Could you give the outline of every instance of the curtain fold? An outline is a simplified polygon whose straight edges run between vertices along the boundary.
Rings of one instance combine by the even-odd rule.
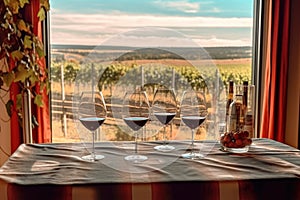
[[[266,66],[264,80],[264,86],[265,88],[263,97],[262,126],[260,135],[261,137],[273,139],[284,143],[285,128],[286,108],[287,81],[288,61],[289,37],[290,6],[290,0],[268,0],[267,15],[268,18],[266,40],[267,49],[266,56]]]

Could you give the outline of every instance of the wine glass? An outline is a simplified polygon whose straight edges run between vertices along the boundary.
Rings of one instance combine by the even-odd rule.
[[[138,154],[138,132],[141,128],[145,126],[145,125],[149,119],[149,110],[150,108],[148,99],[147,95],[145,91],[132,91],[130,92],[126,92],[123,103],[122,116],[123,119],[126,124],[134,131],[135,141],[135,149],[134,154],[129,155],[125,157],[125,160],[135,162],[133,163],[142,162],[148,159],[147,156],[142,155]]]
[[[102,125],[105,120],[107,115],[107,111],[106,106],[102,92],[89,91],[87,92],[82,92],[80,98],[79,107],[78,112],[79,120],[85,128],[87,128],[92,134],[92,151],[90,155],[83,156],[82,158],[86,160],[93,161],[99,160],[104,158],[104,156],[95,154],[95,133],[98,128]]]
[[[192,135],[191,144],[191,148],[190,152],[183,154],[182,155],[183,158],[193,159],[195,158],[202,157],[202,154],[194,152],[194,135],[195,129],[201,125],[205,120],[207,115],[206,102],[205,95],[201,92],[189,91],[185,91],[182,96],[180,109],[181,119],[184,123],[187,126],[191,129]]]
[[[163,126],[164,130],[163,137],[164,135],[164,143],[161,145],[156,146],[153,148],[159,151],[170,151],[176,148],[172,146],[167,144],[166,139],[166,128],[168,124],[172,121],[176,114],[177,108],[177,104],[175,94],[173,89],[159,88],[158,88],[155,93],[153,98],[152,109],[153,114]]]

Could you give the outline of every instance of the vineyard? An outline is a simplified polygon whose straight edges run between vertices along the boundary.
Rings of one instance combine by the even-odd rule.
[[[69,112],[72,112],[71,106],[73,93],[76,92],[76,85],[83,85],[80,90],[90,89],[91,81],[104,93],[108,102],[113,92],[118,93],[124,92],[124,86],[130,86],[135,87],[144,83],[148,90],[153,93],[156,85],[166,85],[174,88],[178,91],[183,90],[188,87],[199,90],[207,91],[208,83],[213,83],[212,87],[216,86],[215,78],[222,82],[222,86],[221,90],[226,88],[229,80],[233,80],[236,84],[240,84],[246,79],[251,85],[251,59],[244,55],[237,59],[220,59],[208,60],[204,59],[200,60],[186,60],[179,57],[173,57],[169,54],[161,54],[163,58],[150,56],[148,50],[146,55],[134,54],[130,55],[126,54],[110,62],[105,61],[99,62],[88,62],[82,60],[87,53],[73,51],[64,52],[64,57],[60,58],[56,56],[52,61],[51,66],[52,100],[56,106],[62,106],[61,102],[62,96],[66,96],[65,102],[69,101]],[[66,123],[62,123],[63,112],[67,108],[59,108],[59,115],[54,113],[52,118],[53,136],[53,140],[57,142],[63,141],[78,141],[78,134],[76,134],[75,126],[70,113],[67,116]],[[130,136],[122,134],[122,130],[116,126],[113,119],[109,119],[103,127],[105,134],[105,138],[111,140],[131,140]],[[63,85],[65,94],[62,94],[62,77],[64,81]],[[160,135],[156,135],[154,139],[159,139]],[[173,132],[178,131],[174,125]],[[172,130],[170,136],[172,139]],[[199,138],[203,137],[202,133]]]
[[[215,71],[210,70],[212,65],[219,71],[221,80],[226,86],[229,80],[233,80],[237,84],[241,84],[243,80],[251,81],[251,47],[231,47],[208,48],[204,50],[188,49],[183,50],[179,49],[172,50],[152,49],[147,48],[126,52],[114,52],[117,50],[111,50],[107,52],[100,52],[96,51],[92,49],[82,48],[81,50],[71,49],[63,49],[54,51],[51,66],[51,77],[54,82],[60,82],[61,74],[61,66],[63,66],[65,83],[73,83],[75,80],[79,82],[84,82],[91,79],[91,75],[101,77],[99,81],[100,87],[110,85],[114,85],[119,78],[125,75],[128,71],[146,64],[151,67],[145,68],[146,79],[151,79],[161,70],[162,74],[168,75],[168,69],[174,68],[178,75],[184,79],[187,79],[189,83],[193,82],[196,88],[204,87],[201,75],[208,74],[213,77]],[[155,64],[159,63],[161,66],[155,66],[166,69],[158,69],[152,66],[153,62]],[[93,65],[94,71],[91,66],[89,65]],[[198,66],[201,66],[200,71]]]
[[[87,80],[91,80],[93,76],[96,77],[100,77],[98,84],[100,90],[104,90],[112,87],[129,71],[136,70],[133,75],[140,74],[142,73],[138,71],[143,64],[141,64],[137,61],[131,64],[122,62],[105,65],[93,66],[94,70],[92,73],[92,67],[88,66],[83,66],[76,62],[72,61],[65,62],[58,62],[52,63],[51,72],[51,78],[53,83],[61,83],[61,69],[63,69],[64,81],[67,84],[71,84],[75,82],[84,84]],[[201,74],[205,74],[209,78],[215,78],[213,74],[217,71],[207,71],[201,72],[196,67],[189,65],[174,65],[175,60],[172,60],[170,65],[169,63],[167,68],[161,68],[161,65],[153,67],[148,67],[144,68],[144,79],[148,80],[148,82],[155,82],[156,76],[161,76],[158,78],[165,80],[171,80],[172,72],[171,70],[174,69],[176,73],[176,83],[181,83],[185,81],[193,87],[193,88],[198,89],[206,87],[204,78]],[[237,84],[242,84],[242,82],[246,80],[251,83],[251,59],[242,59],[241,62],[232,62],[219,60],[216,64],[216,68],[219,72],[219,76],[225,87],[228,83],[231,79]],[[135,84],[135,83],[139,77],[132,76],[134,77],[128,77],[128,82],[125,84]],[[165,60],[163,65],[167,65]]]

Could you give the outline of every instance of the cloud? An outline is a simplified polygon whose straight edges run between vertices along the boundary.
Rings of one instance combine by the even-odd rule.
[[[230,39],[226,39],[213,37],[209,39],[198,39],[200,38],[193,39],[199,46],[204,47],[215,47],[222,46],[226,47],[241,46],[251,46],[251,38],[243,39],[234,39],[236,38]]]
[[[158,1],[154,1],[154,5],[155,4],[161,7],[166,8],[167,8],[180,11],[187,13],[197,13],[200,9],[200,3],[196,2],[180,1],[168,1],[156,0]]]
[[[147,27],[158,27],[178,30],[179,27],[182,30],[191,30],[201,27],[245,27],[252,28],[252,18],[227,18],[205,17],[194,17],[172,16],[146,15],[132,15],[125,13],[115,12],[110,14],[67,14],[51,13],[51,42],[55,44],[90,44],[95,45],[104,42],[117,34],[120,34],[140,28]],[[195,35],[191,36],[188,31],[187,31],[186,36],[195,39],[205,45],[214,45],[211,43],[222,44],[226,43],[219,41],[223,38],[218,37],[219,40],[212,40],[205,42],[195,38]],[[157,35],[156,37],[148,38],[150,41],[161,41]],[[175,39],[170,36],[169,41],[169,45],[172,40],[176,44]],[[239,40],[235,37],[233,31],[232,39]],[[197,37],[201,37],[201,31]],[[166,38],[163,39],[167,42]],[[236,42],[237,45],[240,42]]]
[[[80,26],[79,28],[84,29],[90,26],[95,26],[94,30],[95,29],[101,27],[140,27],[149,26],[172,27],[236,27],[252,27],[252,18],[229,18],[207,17],[194,17],[172,16],[146,15],[131,15],[123,13],[117,14],[93,14],[89,15],[85,14],[62,14],[52,15],[51,18],[52,26],[56,27],[61,26],[65,26],[66,28]]]

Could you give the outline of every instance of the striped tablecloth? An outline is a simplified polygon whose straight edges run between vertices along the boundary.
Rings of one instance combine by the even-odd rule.
[[[197,142],[196,149],[205,156],[200,159],[189,160],[179,157],[189,146],[189,141],[171,141],[170,144],[175,146],[175,150],[171,152],[157,152],[153,148],[159,142],[139,142],[139,152],[148,157],[147,161],[137,164],[130,163],[124,160],[124,156],[132,152],[133,144],[128,142],[105,142],[96,144],[96,151],[106,156],[103,160],[92,162],[84,161],[81,157],[86,154],[86,148],[81,144],[23,144],[18,149],[0,169],[0,180],[2,187],[1,191],[7,191],[0,198],[9,199],[65,199],[70,200],[85,199],[171,199],[284,199],[300,199],[300,151],[287,145],[268,139],[254,139],[248,153],[240,154],[234,154],[221,151],[219,143],[214,141]]]

